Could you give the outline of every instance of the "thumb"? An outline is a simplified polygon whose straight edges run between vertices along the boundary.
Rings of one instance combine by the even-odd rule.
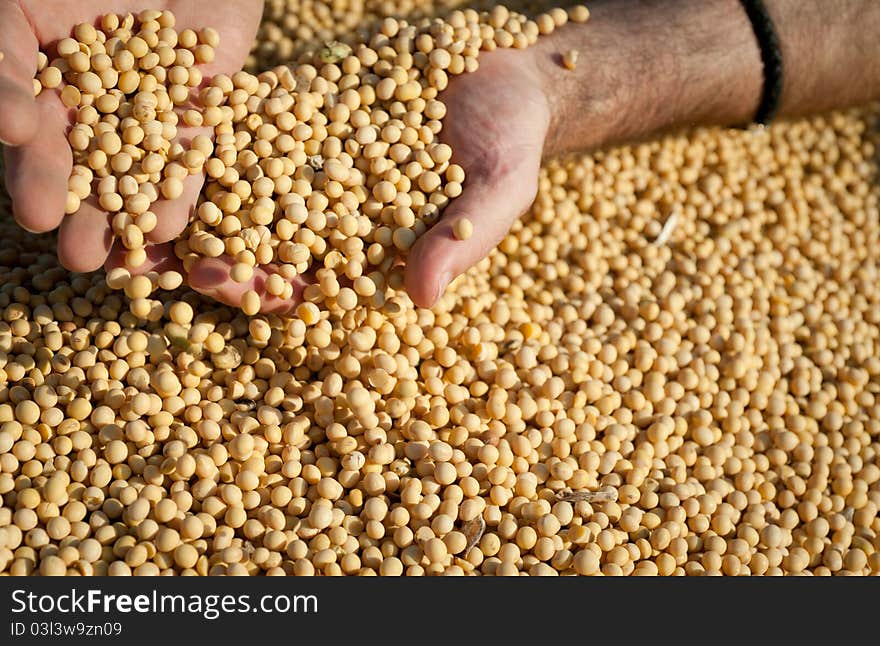
[[[451,280],[465,271],[485,257],[500,243],[516,219],[529,208],[537,192],[538,161],[520,165],[513,171],[501,177],[488,178],[484,176],[468,177],[465,190],[445,211],[440,221],[419,238],[407,257],[405,272],[405,287],[413,302],[420,307],[432,307],[442,295]],[[471,237],[465,240],[458,240],[454,233],[455,224],[466,217],[474,225]]]
[[[7,0],[0,0],[0,48],[4,55],[0,63],[0,139],[3,144],[18,146],[32,141],[38,134],[40,126],[40,120],[34,97],[34,76],[37,70],[37,59],[38,43],[29,22],[18,4]]]

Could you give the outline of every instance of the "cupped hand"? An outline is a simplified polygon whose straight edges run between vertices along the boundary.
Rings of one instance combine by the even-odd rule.
[[[111,254],[113,238],[109,215],[92,199],[84,201],[76,213],[64,216],[68,181],[73,162],[67,135],[76,112],[63,106],[58,91],[44,91],[35,99],[33,89],[38,49],[48,52],[51,60],[55,43],[70,35],[75,25],[84,22],[98,23],[102,15],[136,13],[148,8],[172,10],[177,19],[176,29],[214,27],[221,37],[214,61],[201,67],[205,80],[218,73],[232,74],[242,67],[255,36],[263,8],[263,0],[241,0],[222,2],[203,0],[0,0],[0,46],[5,54],[0,66],[0,139],[4,145],[7,188],[12,198],[14,215],[21,226],[33,232],[45,232],[58,228],[58,257],[69,270],[84,272],[120,264],[122,254],[116,250]],[[184,230],[204,183],[204,174],[187,177],[182,196],[173,200],[160,200],[151,206],[159,222],[146,237],[150,244],[147,263],[138,269],[137,273],[160,268],[181,270],[170,243]],[[189,281],[192,287],[227,304],[238,305],[245,289],[260,288],[266,271],[257,271],[251,283],[238,284],[228,280],[229,263],[223,258],[200,262],[190,270]],[[185,145],[197,134],[211,135],[210,129],[185,128],[181,123],[177,138]],[[279,311],[291,305],[269,297],[264,300],[264,311]]]
[[[476,72],[455,77],[441,96],[448,108],[439,138],[453,148],[453,161],[464,168],[466,176],[463,192],[444,212],[439,222],[421,237],[411,251],[406,262],[405,285],[412,300],[419,306],[430,307],[440,298],[450,281],[486,256],[503,238],[515,220],[529,208],[537,193],[538,177],[545,141],[551,121],[551,111],[536,61],[530,50],[505,49],[480,54],[480,67]],[[457,240],[453,234],[454,223],[461,218],[468,218],[473,223],[473,235],[466,240]]]
[[[230,274],[234,261],[226,256],[199,259],[188,272],[184,272],[181,262],[175,253],[173,242],[149,245],[146,249],[147,258],[143,265],[134,270],[130,270],[133,275],[154,272],[176,271],[187,274],[188,284],[192,289],[223,303],[235,307],[240,305],[245,292],[253,289],[261,298],[260,312],[266,314],[289,315],[302,300],[303,289],[310,283],[305,276],[298,276],[291,280],[294,295],[289,299],[284,299],[271,295],[266,288],[266,282],[270,274],[277,273],[278,269],[276,265],[261,265],[254,268],[253,276],[249,280],[242,282],[233,281]],[[110,251],[104,266],[108,271],[114,268],[125,266],[124,258],[126,251],[118,242]]]

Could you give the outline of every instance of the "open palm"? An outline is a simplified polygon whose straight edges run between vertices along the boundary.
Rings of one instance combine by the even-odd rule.
[[[5,55],[0,64],[0,140],[5,143],[6,185],[12,197],[15,217],[22,226],[34,232],[44,232],[58,228],[58,256],[63,265],[74,271],[92,271],[102,266],[110,253],[113,237],[108,214],[99,207],[93,198],[85,201],[75,214],[64,216],[68,179],[72,166],[72,157],[66,135],[73,122],[74,112],[63,105],[56,91],[47,91],[34,98],[32,80],[36,71],[38,49],[51,53],[56,42],[70,35],[74,25],[84,22],[96,23],[106,13],[136,13],[144,9],[168,9],[176,15],[176,29],[214,27],[222,39],[213,62],[202,67],[204,79],[218,73],[233,73],[241,68],[255,36],[263,8],[263,0],[242,0],[218,2],[207,0],[145,0],[122,0],[0,0],[0,45]],[[185,180],[183,194],[173,201],[161,200],[152,206],[159,223],[146,237],[150,243],[164,243],[177,237],[184,228],[204,182],[204,175],[192,175]],[[148,249],[149,262],[171,264],[167,247]],[[180,126],[177,137],[184,145],[196,134],[211,134],[210,130]]]

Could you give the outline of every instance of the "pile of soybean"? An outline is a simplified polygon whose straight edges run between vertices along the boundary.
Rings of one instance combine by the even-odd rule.
[[[306,308],[297,317],[249,316],[180,287],[142,319],[128,296],[107,286],[104,274],[70,275],[55,260],[53,237],[29,235],[14,224],[7,196],[0,201],[0,497],[0,571],[7,574],[534,575],[870,574],[880,572],[880,443],[880,233],[876,110],[865,109],[745,131],[703,129],[632,147],[550,162],[542,170],[536,203],[490,256],[454,283],[434,310],[416,309],[402,291],[340,312]],[[300,17],[326,48],[322,22],[331,6],[315,2]]]

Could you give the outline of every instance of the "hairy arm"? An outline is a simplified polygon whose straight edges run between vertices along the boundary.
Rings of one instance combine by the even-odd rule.
[[[782,54],[786,72],[782,102],[782,114],[794,116],[856,105],[880,98],[880,4],[874,0],[770,0],[766,6],[780,34]]]
[[[539,41],[533,52],[554,114],[545,146],[545,156],[638,139],[669,129],[703,124],[738,125],[750,122],[761,98],[763,75],[760,49],[749,20],[739,0],[598,0],[590,4],[591,18],[585,25],[571,23]],[[867,102],[880,96],[880,3],[872,0],[764,0],[780,40],[785,76],[779,116],[795,116]],[[570,71],[559,65],[559,55],[572,48],[581,52],[576,70]]]

